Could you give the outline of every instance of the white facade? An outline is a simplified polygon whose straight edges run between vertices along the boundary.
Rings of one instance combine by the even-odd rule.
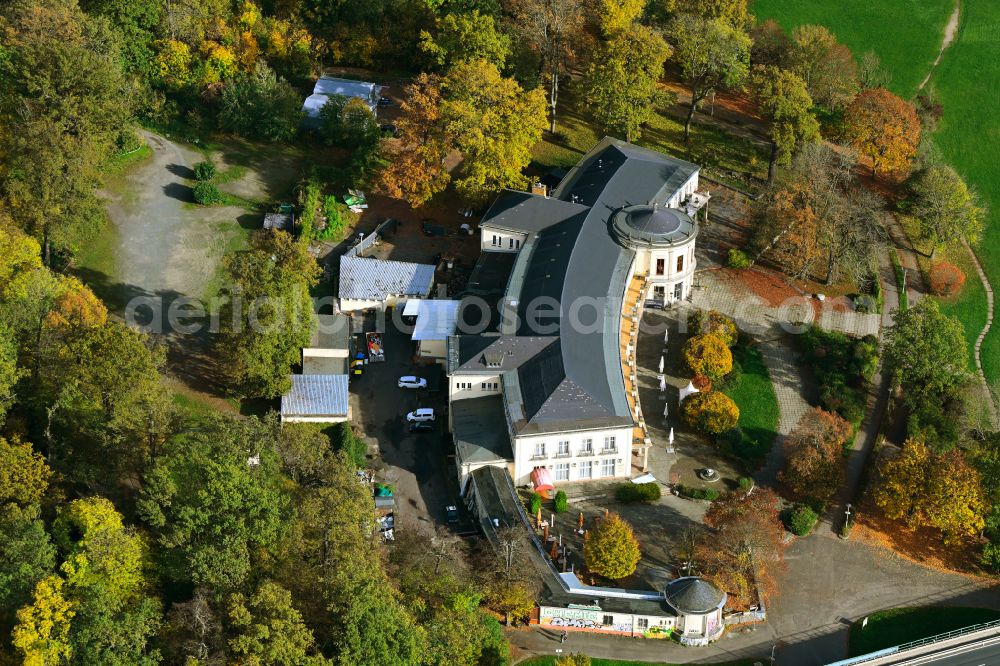
[[[699,178],[699,173],[697,170],[673,196],[667,201],[667,208],[681,208],[684,201],[698,190]]]
[[[513,477],[515,485],[530,484],[530,474],[537,467],[545,467],[550,473],[553,483],[587,481],[601,479],[628,477],[631,471],[632,427],[621,427],[612,429],[563,432],[515,438],[513,443],[514,463]]]
[[[697,262],[695,256],[696,237],[692,236],[690,240],[675,247],[647,250],[643,249],[637,250],[632,269],[633,274],[648,276],[647,292],[643,295],[643,299],[652,299],[665,304],[685,299],[690,293]]]
[[[449,391],[448,396],[449,402],[464,399],[476,398],[499,394],[501,390],[500,377],[496,375],[480,375],[462,374],[449,377]]]
[[[514,231],[503,230],[495,228],[481,228],[481,250],[484,251],[517,253],[527,238],[527,234]]]

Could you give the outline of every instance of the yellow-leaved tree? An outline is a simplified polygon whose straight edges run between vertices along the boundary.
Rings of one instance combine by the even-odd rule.
[[[699,430],[712,434],[720,434],[731,430],[737,426],[740,412],[738,407],[732,399],[720,391],[709,391],[694,394],[686,398],[681,405],[682,415],[688,425]]]
[[[587,567],[593,573],[611,579],[625,578],[633,573],[641,556],[639,545],[629,524],[616,513],[611,513],[600,521],[595,529],[591,531],[584,545],[584,556]]]
[[[685,362],[694,375],[704,375],[715,381],[720,380],[732,371],[733,363],[733,357],[725,339],[716,333],[703,333],[692,337],[685,343],[682,354]]]
[[[71,653],[69,636],[71,621],[75,614],[74,604],[63,595],[64,582],[62,578],[52,575],[43,579],[36,585],[32,604],[24,607],[17,612],[18,623],[14,628],[12,634],[12,644],[23,654],[25,666],[47,666],[51,664],[69,663]]]

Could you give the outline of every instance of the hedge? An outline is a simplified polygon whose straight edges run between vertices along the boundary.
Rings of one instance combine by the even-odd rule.
[[[697,488],[686,486],[680,484],[676,487],[680,495],[692,499],[714,501],[721,495],[720,491],[714,489],[704,488]]]
[[[662,492],[659,484],[654,482],[640,484],[628,483],[623,484],[618,487],[615,492],[616,499],[620,502],[625,503],[648,502],[652,502],[660,499]]]

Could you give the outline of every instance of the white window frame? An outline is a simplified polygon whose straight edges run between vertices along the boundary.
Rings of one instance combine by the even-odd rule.
[[[603,451],[610,453],[617,453],[616,439],[616,435],[606,435],[604,439],[604,447]]]
[[[557,442],[557,448],[556,455],[560,457],[566,457],[570,456],[570,442],[567,440],[562,440]]]
[[[584,460],[579,463],[578,470],[578,479],[593,479],[593,460]]]
[[[600,470],[602,478],[607,478],[614,477],[616,472],[616,460],[613,458],[609,458],[601,460],[601,466]],[[610,474],[607,472],[610,467]]]
[[[545,442],[534,442],[534,450],[533,459],[542,459],[546,458],[545,446]]]
[[[590,437],[582,438],[581,445],[579,452],[579,455],[591,455],[594,453],[593,446],[593,439]]]
[[[557,463],[554,468],[553,476],[556,481],[568,481],[570,477],[570,470],[569,463]]]

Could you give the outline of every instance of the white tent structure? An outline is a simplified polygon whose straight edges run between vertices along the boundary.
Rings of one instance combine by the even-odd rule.
[[[689,396],[699,392],[699,390],[693,386],[693,384],[690,380],[687,386],[679,390],[679,402],[682,403]]]

